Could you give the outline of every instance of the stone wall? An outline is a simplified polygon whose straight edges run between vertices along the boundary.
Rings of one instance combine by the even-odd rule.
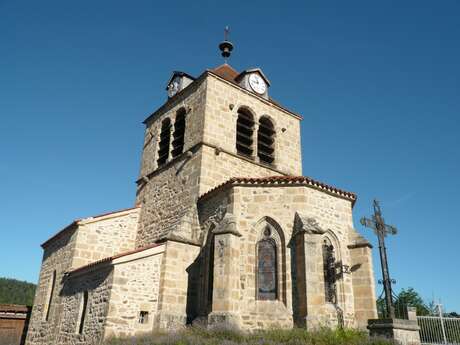
[[[257,129],[258,122],[261,116],[268,116],[274,124],[275,130],[275,159],[274,166],[285,174],[292,175],[302,175],[300,131],[300,118],[295,116],[265,100],[231,83],[213,75],[209,75],[207,79],[206,106],[204,125],[204,142],[217,146],[226,151],[236,154],[236,122],[238,117],[237,112],[240,107],[245,108],[251,112],[254,117]],[[254,150],[254,161],[259,161]],[[256,133],[253,138],[256,139]]]
[[[136,202],[142,209],[136,247],[141,247],[165,237],[174,232],[181,232],[181,236],[194,240],[198,229],[196,202],[199,195],[234,176],[269,176],[285,174],[301,175],[300,124],[300,118],[278,108],[272,104],[225,81],[211,74],[204,74],[201,78],[188,87],[153,114],[146,122],[146,130],[140,175],[138,186]],[[253,112],[256,123],[262,115],[271,117],[275,127],[275,162],[273,166],[267,166],[259,163],[256,154],[252,159],[236,155],[236,128],[237,110],[241,105]],[[183,108],[187,111],[186,122],[184,153],[176,158],[171,157],[160,168],[157,163],[158,155],[158,146],[162,121],[167,118],[171,119],[173,124],[177,111]],[[235,106],[230,109],[230,103]]]
[[[260,164],[256,164],[252,161],[244,157],[217,150],[209,145],[204,145],[202,149],[201,165],[200,170],[200,187],[199,194],[201,195],[213,188],[225,182],[233,177],[262,177],[283,175],[282,173]]]
[[[236,223],[236,229],[242,236],[232,241],[238,242],[239,250],[238,258],[240,289],[238,294],[236,311],[240,317],[241,327],[249,329],[278,326],[283,327],[293,327],[293,314],[300,312],[292,307],[299,304],[298,291],[292,287],[292,282],[296,280],[296,272],[293,255],[297,247],[292,240],[295,216],[298,213],[315,219],[325,232],[318,241],[320,251],[323,237],[327,236],[333,242],[336,252],[336,259],[339,264],[352,266],[348,246],[350,232],[354,231],[352,227],[352,206],[350,201],[307,186],[285,186],[277,184],[273,186],[233,186],[231,191],[223,189],[199,200],[199,211],[203,214],[200,218],[202,224],[212,216],[218,206],[227,204],[226,209],[233,213]],[[322,256],[320,252],[315,262],[317,275],[308,277],[310,281],[309,289],[316,289],[316,299],[307,301],[310,312],[308,316],[315,319],[316,324],[331,326],[336,325],[342,317],[345,326],[355,326],[354,317],[354,299],[351,274],[342,274],[337,283],[338,306],[344,315],[337,315],[341,312],[333,305],[325,302],[322,268]],[[279,268],[280,294],[276,301],[261,301],[256,299],[256,245],[260,237],[260,233],[266,224],[277,230],[280,234],[282,246],[280,253],[283,266]],[[314,302],[319,305],[312,314]]]
[[[199,246],[171,241],[167,241],[161,270],[158,311],[155,322],[155,327],[165,329],[175,329],[183,326],[192,319],[196,312],[197,294],[196,287],[199,271],[196,263],[200,250]]]
[[[196,201],[198,193],[199,179],[199,168],[200,160],[199,151],[190,157],[184,155],[175,160],[162,169],[157,170],[155,174],[149,182],[141,185],[141,191],[138,195],[142,195],[142,206],[136,243],[137,248],[153,243],[162,238],[166,238],[172,232],[180,232],[182,237],[193,239],[196,235],[198,225],[196,207]]]
[[[177,112],[182,108],[186,110],[186,125],[184,141],[184,152],[188,150],[200,142],[203,137],[203,126],[206,98],[206,79],[201,79],[196,81],[172,99],[169,100],[145,121],[146,125],[140,173],[139,177],[147,176],[157,169],[158,149],[162,122],[168,117],[172,124],[171,133],[173,132],[175,119]],[[143,194],[139,193],[137,201],[141,201]],[[171,154],[168,161],[172,160]]]
[[[58,329],[56,344],[65,345],[76,345],[99,344],[104,336],[104,325],[106,320],[109,304],[110,292],[110,288],[113,278],[113,270],[110,264],[100,266],[93,270],[87,270],[77,274],[65,280],[61,293],[62,299],[60,325]],[[83,295],[86,290],[88,293],[88,300],[81,335],[79,332],[82,311]]]
[[[357,326],[362,329],[366,328],[368,320],[377,318],[374,273],[373,268],[371,246],[365,243],[363,244],[350,244],[351,268],[352,272],[355,315]]]
[[[136,195],[136,203],[143,206],[140,218],[139,229],[135,247],[141,247],[147,245],[167,236],[171,232],[177,230],[189,233],[182,236],[192,237],[191,223],[197,224],[196,200],[198,195],[200,156],[198,145],[202,139],[205,103],[206,80],[199,80],[182,91],[180,95],[169,101],[146,121],[146,130],[140,175],[144,179],[138,181],[138,187]],[[159,168],[157,163],[159,139],[162,121],[166,118],[170,118],[173,125],[177,111],[183,107],[187,112],[184,142],[184,153],[174,158],[170,156],[167,162]]]
[[[35,345],[47,345],[54,344],[55,338],[60,320],[60,308],[62,296],[60,295],[61,283],[64,277],[64,273],[70,270],[72,264],[77,230],[77,226],[74,222],[61,234],[45,245],[43,259],[36,291],[30,324],[27,337],[26,344]],[[50,297],[50,287],[52,283],[53,271],[56,271],[55,287]],[[51,298],[51,303],[49,309],[49,316],[46,321],[46,315],[49,298]]]
[[[93,262],[134,248],[139,212],[139,207],[76,221],[44,244],[44,255],[34,302],[27,340],[27,344],[36,345],[52,344],[56,340],[57,328],[63,315],[62,295],[64,278],[64,274],[74,269]],[[53,275],[55,271],[55,284],[50,297]],[[49,306],[49,316],[46,320],[49,299],[51,302]]]
[[[140,210],[139,208],[116,212],[105,215],[83,219],[79,223],[72,267],[76,268],[101,259],[107,257],[123,252],[134,249],[135,241]]]
[[[165,245],[153,248],[115,260],[113,263],[114,267],[114,277],[111,289],[110,298],[110,303],[105,330],[105,338],[113,336],[130,336],[141,333],[152,331],[155,317],[157,315],[159,294],[160,272],[163,254]],[[146,323],[139,323],[140,311],[148,312]]]

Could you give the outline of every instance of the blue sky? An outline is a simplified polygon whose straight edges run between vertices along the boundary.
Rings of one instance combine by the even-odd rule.
[[[460,3],[456,1],[262,1],[176,1],[168,2],[140,1],[0,1],[0,207],[2,218],[0,226],[0,275],[37,282],[42,253],[39,244],[74,219],[133,206],[143,136],[142,120],[166,100],[165,84],[173,70],[181,70],[197,76],[204,70],[223,63],[216,46],[223,37],[223,26],[230,25],[235,50],[230,62],[237,70],[260,66],[271,81],[271,95],[290,109],[303,114],[302,141],[304,174],[358,194],[354,215],[356,228],[375,244],[375,236],[359,224],[359,218],[371,214],[371,198],[379,198],[387,222],[398,227],[399,234],[388,239],[390,272],[397,281],[396,290],[413,286],[426,299],[439,298],[447,309],[460,311],[458,255],[460,240],[457,217],[459,210],[460,52]],[[377,250],[375,246],[375,274],[380,277]]]

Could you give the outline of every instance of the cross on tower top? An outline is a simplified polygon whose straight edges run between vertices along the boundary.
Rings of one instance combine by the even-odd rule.
[[[233,44],[229,41],[228,40],[229,32],[229,28],[227,25],[224,30],[224,41],[219,44],[219,49],[221,50],[221,54],[224,58],[225,63],[227,63],[227,60],[230,56],[233,49]]]

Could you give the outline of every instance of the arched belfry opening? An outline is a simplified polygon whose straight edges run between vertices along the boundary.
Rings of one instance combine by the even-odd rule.
[[[185,116],[186,118],[186,112],[185,108],[180,108],[177,112],[174,127],[172,146],[172,156],[173,158],[177,156],[183,152],[184,146],[184,141],[186,121]]]
[[[260,162],[267,164],[273,164],[275,159],[275,133],[274,126],[271,120],[268,117],[264,116],[260,118],[259,123],[257,137],[257,155]]]
[[[237,125],[236,132],[236,149],[238,154],[243,156],[252,157],[254,149],[253,146],[254,119],[253,115],[245,108],[239,108],[238,111]]]
[[[157,162],[158,166],[160,166],[164,164],[168,161],[169,157],[170,149],[171,124],[171,122],[170,118],[166,118],[162,122],[158,148],[158,157]]]

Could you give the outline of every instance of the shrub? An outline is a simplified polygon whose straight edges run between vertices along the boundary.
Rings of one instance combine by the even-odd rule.
[[[105,345],[389,345],[393,343],[383,339],[373,338],[369,338],[364,332],[351,329],[337,330],[323,329],[313,332],[309,332],[303,329],[282,330],[278,329],[255,331],[251,333],[244,333],[227,329],[207,330],[203,328],[191,327],[184,330],[175,332],[156,332],[142,336],[126,338],[113,338],[106,342]]]

